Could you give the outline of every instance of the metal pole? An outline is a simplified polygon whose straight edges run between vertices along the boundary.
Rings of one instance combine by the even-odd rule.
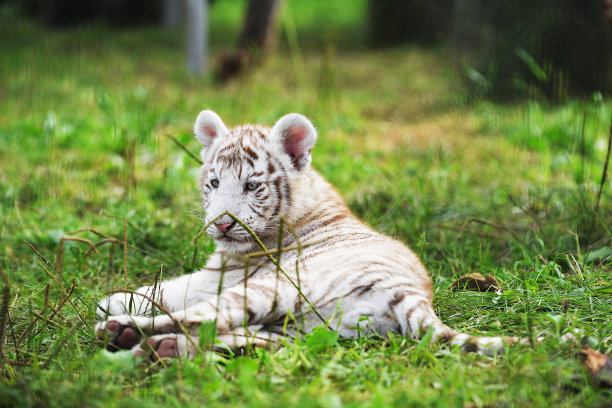
[[[178,27],[181,22],[182,17],[183,13],[183,0],[163,0],[163,24],[166,29],[174,29]]]
[[[186,0],[187,45],[187,68],[190,73],[195,74],[200,74],[205,70],[207,63],[206,59],[208,53],[207,28],[208,0]]]

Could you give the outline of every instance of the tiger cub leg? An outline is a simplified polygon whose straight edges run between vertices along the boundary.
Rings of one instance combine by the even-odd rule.
[[[199,338],[182,334],[169,334],[155,335],[145,339],[139,344],[135,346],[132,350],[135,357],[141,356],[146,357],[153,362],[170,358],[186,358],[193,359],[199,351]],[[269,332],[261,329],[261,325],[258,325],[245,328],[238,328],[228,333],[221,334],[217,336],[217,340],[224,344],[226,347],[219,346],[218,343],[212,345],[212,350],[223,351],[228,347],[233,350],[243,349],[249,347],[262,347],[271,348],[278,347],[282,342],[283,336],[276,333]]]
[[[241,349],[253,346],[257,347],[274,348],[280,347],[287,338],[284,335],[264,330],[261,325],[258,325],[245,328],[237,328],[228,333],[218,334],[217,339],[233,350]]]
[[[197,289],[207,286],[212,287],[217,287],[219,282],[211,278],[209,274],[201,271],[163,282],[156,286],[144,286],[130,293],[115,293],[105,298],[99,302],[96,311],[99,317],[106,319],[110,316],[117,316],[125,314],[142,316],[151,315],[154,301],[171,312],[179,311],[194,303],[194,298],[200,301],[214,296],[208,295]]]
[[[285,281],[279,281],[277,286],[274,281],[251,279],[246,290],[246,297],[243,287],[236,287],[226,290],[219,296],[197,304],[182,311],[153,317],[124,315],[108,317],[106,321],[98,323],[95,328],[98,338],[107,340],[111,349],[130,349],[140,342],[140,338],[161,334],[175,333],[179,334],[185,331],[192,336],[197,336],[199,327],[203,321],[215,321],[217,331],[221,333],[230,333],[246,324],[251,326],[277,320],[285,314],[287,310],[294,311],[296,305],[297,291]]]

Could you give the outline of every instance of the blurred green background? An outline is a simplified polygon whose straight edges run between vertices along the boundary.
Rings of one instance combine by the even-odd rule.
[[[247,405],[320,406],[442,405],[449,406],[517,405],[604,406],[611,395],[591,381],[575,357],[576,346],[559,344],[557,335],[577,327],[599,351],[611,353],[612,188],[606,179],[612,112],[610,61],[611,27],[601,2],[553,1],[488,2],[475,0],[405,1],[286,0],[279,3],[267,48],[239,47],[247,1],[217,0],[209,4],[207,70],[193,75],[186,67],[186,19],[164,24],[164,1],[12,1],[0,1],[0,268],[10,283],[10,294],[3,297],[1,406]],[[214,245],[207,237],[193,242],[201,227],[202,212],[194,179],[199,165],[172,140],[197,155],[200,146],[192,135],[192,124],[201,109],[214,109],[228,125],[259,123],[270,125],[287,112],[300,112],[310,118],[319,132],[312,165],[342,192],[352,210],[376,228],[409,244],[425,262],[434,279],[436,310],[447,324],[474,335],[546,335],[541,346],[514,349],[499,359],[467,355],[398,338],[332,342],[320,352],[308,347],[321,339],[288,345],[278,352],[258,351],[212,364],[208,359],[182,363],[160,372],[136,368],[126,355],[107,355],[93,342],[94,304],[107,290],[151,284],[161,268],[164,279],[190,272],[204,264]],[[505,288],[502,294],[446,291],[454,279],[471,272],[493,273]],[[236,54],[242,66],[231,80],[223,71]],[[126,233],[127,263],[122,251]]]

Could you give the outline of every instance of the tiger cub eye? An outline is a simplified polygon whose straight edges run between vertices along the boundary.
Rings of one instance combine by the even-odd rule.
[[[215,188],[219,186],[219,184],[220,184],[218,179],[214,178],[216,179],[211,180],[211,183]]]
[[[248,182],[246,185],[246,189],[250,191],[251,191],[257,188],[259,184],[259,183],[252,182]]]

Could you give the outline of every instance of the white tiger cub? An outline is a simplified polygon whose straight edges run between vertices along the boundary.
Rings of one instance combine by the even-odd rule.
[[[402,243],[373,230],[352,214],[337,191],[310,166],[312,149],[318,136],[313,126],[303,115],[293,113],[282,117],[271,129],[258,125],[247,125],[228,129],[216,113],[207,110],[200,113],[195,124],[195,136],[203,145],[199,184],[202,193],[208,234],[216,241],[216,249],[204,268],[194,273],[162,283],[153,297],[171,313],[150,317],[152,287],[139,288],[136,292],[147,295],[134,297],[130,308],[126,307],[126,294],[115,294],[100,302],[100,315],[107,319],[96,326],[97,335],[115,349],[132,349],[136,355],[148,355],[154,362],[161,357],[193,356],[197,347],[198,328],[203,321],[215,321],[220,340],[232,348],[251,344],[263,346],[300,331],[306,333],[325,321],[342,336],[353,337],[362,332],[375,331],[380,334],[395,333],[418,339],[432,327],[433,339],[460,346],[464,350],[494,354],[506,344],[517,342],[517,338],[474,337],[452,330],[440,321],[432,308],[432,285],[428,273],[416,255]],[[263,255],[262,245],[270,251]],[[278,255],[279,244],[285,249]],[[244,256],[259,251],[259,255]],[[252,233],[260,239],[258,244]]]

